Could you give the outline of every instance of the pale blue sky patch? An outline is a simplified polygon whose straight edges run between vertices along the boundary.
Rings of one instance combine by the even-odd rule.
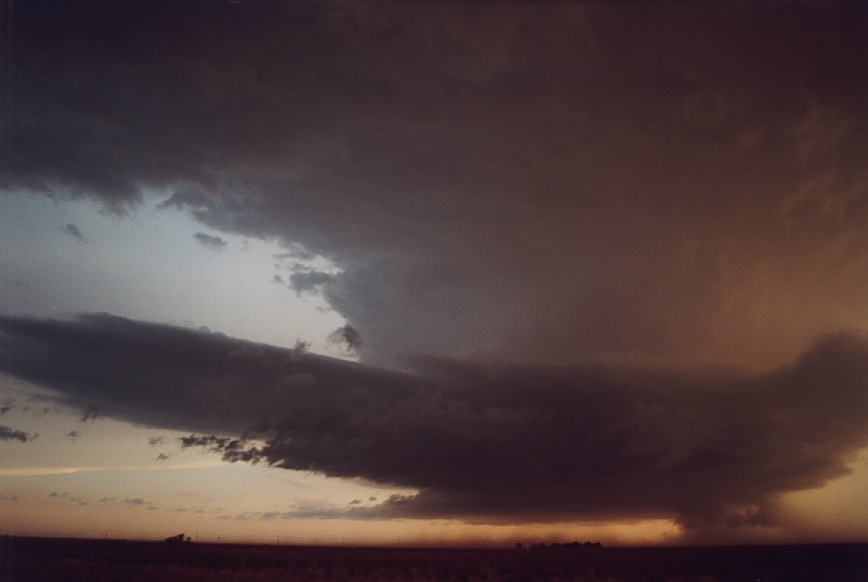
[[[300,296],[283,286],[272,284],[277,256],[290,252],[275,241],[258,240],[231,234],[207,235],[209,244],[201,244],[202,225],[184,213],[155,208],[160,199],[157,195],[146,199],[143,206],[124,217],[106,213],[94,202],[59,203],[42,196],[6,194],[0,198],[4,211],[0,214],[0,309],[1,313],[61,317],[83,312],[106,312],[131,318],[210,329],[249,340],[290,347],[299,339],[309,343],[312,352],[331,353],[326,336],[345,322],[321,297],[308,294]],[[294,247],[293,265],[312,271],[338,272],[326,259],[298,252]],[[69,235],[68,225],[75,225],[78,233],[86,233],[88,245]]]

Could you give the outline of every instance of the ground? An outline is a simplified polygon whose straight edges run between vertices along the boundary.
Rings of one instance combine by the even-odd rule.
[[[868,581],[868,544],[783,546],[751,546],[700,548],[582,548],[516,549],[431,549],[320,547],[144,542],[129,541],[5,537],[0,555],[0,582],[49,581],[203,581],[338,580],[538,580],[719,581]]]

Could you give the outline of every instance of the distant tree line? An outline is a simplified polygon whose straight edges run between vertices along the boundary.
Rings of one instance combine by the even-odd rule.
[[[563,543],[553,543],[549,544],[541,543],[531,544],[526,546],[522,543],[516,543],[515,548],[521,550],[526,550],[567,549],[573,550],[580,549],[597,549],[602,548],[602,544],[597,541],[593,542],[589,541],[582,542],[576,541]]]

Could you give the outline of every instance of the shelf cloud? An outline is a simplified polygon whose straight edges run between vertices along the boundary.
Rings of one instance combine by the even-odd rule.
[[[614,518],[671,517],[692,528],[724,524],[731,528],[774,524],[776,501],[781,493],[814,488],[848,473],[847,462],[868,440],[868,390],[868,340],[861,336],[839,334],[823,338],[789,364],[762,374],[729,373],[720,370],[683,372],[583,363],[567,367],[490,365],[438,359],[421,360],[413,371],[399,372],[230,338],[220,334],[130,320],[103,314],[64,320],[0,318],[0,371],[54,390],[54,399],[71,406],[98,406],[105,415],[155,427],[193,431],[182,445],[209,447],[231,461],[265,462],[274,466],[403,487],[418,493],[393,496],[379,504],[330,510],[324,517],[381,518],[454,518],[489,524]]]

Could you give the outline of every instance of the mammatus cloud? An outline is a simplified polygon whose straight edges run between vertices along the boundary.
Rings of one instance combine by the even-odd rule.
[[[92,197],[120,215],[137,207],[145,190],[170,192],[162,208],[186,212],[215,232],[278,240],[330,259],[341,271],[333,276],[298,275],[293,283],[300,291],[316,287],[365,339],[360,358],[394,365],[405,352],[537,364],[569,365],[588,357],[746,365],[770,369],[792,359],[820,333],[866,322],[863,291],[868,283],[867,139],[862,122],[868,114],[868,12],[859,4],[803,4],[781,11],[776,5],[740,3],[709,6],[564,3],[295,3],[194,5],[172,2],[137,4],[92,1],[46,6],[28,1],[16,6],[15,116],[2,126],[12,148],[0,169],[0,188],[67,198]]]
[[[756,526],[773,523],[776,500],[784,492],[814,488],[848,473],[847,460],[868,441],[868,340],[861,335],[831,334],[779,370],[758,374],[696,370],[680,372],[583,363],[567,367],[486,365],[435,359],[419,360],[412,372],[397,372],[229,338],[220,334],[128,320],[107,315],[88,315],[69,321],[3,317],[0,321],[0,371],[54,389],[55,399],[64,404],[96,403],[106,415],[154,426],[195,431],[180,444],[211,448],[231,461],[266,462],[277,467],[314,471],[337,477],[359,478],[418,491],[415,495],[396,495],[376,505],[338,508],[323,517],[386,518],[455,518],[478,522],[538,522],[613,518],[672,517],[689,527]]]
[[[77,225],[72,223],[68,223],[61,229],[65,234],[73,238],[79,242],[83,243],[87,242]]]
[[[212,250],[224,250],[228,245],[228,243],[220,237],[206,234],[207,233],[198,232],[193,235],[196,240],[205,247]]]

